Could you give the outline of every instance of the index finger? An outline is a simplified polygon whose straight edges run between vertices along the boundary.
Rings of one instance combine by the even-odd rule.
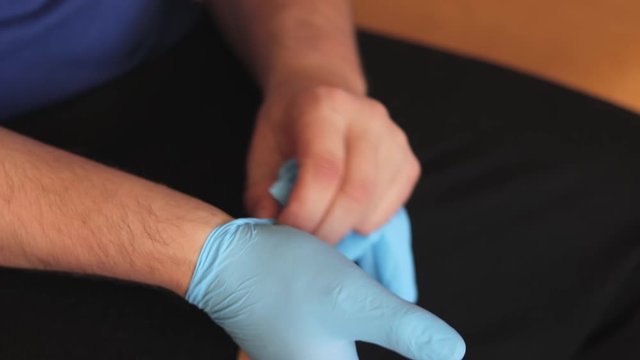
[[[313,232],[318,226],[336,194],[343,179],[345,156],[345,142],[342,129],[336,129],[336,126],[327,126],[326,119],[309,119],[307,126],[297,137],[298,161],[299,167],[297,180],[294,186],[288,203],[284,208],[278,220],[279,223],[292,226],[307,232]]]

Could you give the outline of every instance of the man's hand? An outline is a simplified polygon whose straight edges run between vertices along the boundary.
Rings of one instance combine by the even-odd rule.
[[[460,336],[439,318],[419,307],[394,296],[333,248],[304,232],[285,226],[272,224],[270,220],[238,219],[217,227],[209,236],[203,247],[186,295],[187,300],[206,311],[212,319],[224,328],[243,349],[255,360],[333,359],[338,360],[357,360],[355,341],[360,340],[379,344],[412,359],[459,360],[464,355],[465,345]]]
[[[275,181],[279,167],[289,158],[297,158],[300,168],[297,181],[288,204],[278,216],[278,222],[307,231],[328,242],[335,243],[351,229],[366,234],[383,225],[408,198],[420,174],[420,166],[409,145],[405,133],[395,124],[382,104],[370,98],[334,86],[315,85],[311,86],[282,86],[267,95],[258,117],[249,155],[248,168],[249,179],[246,191],[246,204],[251,213],[258,217],[276,217],[279,208],[268,192],[269,186]]]
[[[296,157],[300,166],[299,178],[288,205],[278,216],[278,221],[312,233],[324,240],[334,243],[350,230],[367,233],[382,225],[408,197],[419,175],[420,169],[403,133],[393,122],[382,104],[366,96],[366,84],[356,48],[355,34],[349,0],[277,0],[240,0],[234,1],[208,0],[213,12],[237,52],[254,73],[263,90],[264,102],[257,121],[248,165],[249,181],[246,194],[246,203],[253,216],[272,217],[277,214],[277,208],[267,190],[276,178],[277,169],[289,158]]]

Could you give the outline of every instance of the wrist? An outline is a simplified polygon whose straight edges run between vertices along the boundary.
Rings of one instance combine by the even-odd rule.
[[[212,288],[216,288],[219,295],[229,291],[233,291],[234,287],[221,286],[217,287],[213,284],[232,284],[239,274],[255,265],[251,259],[247,257],[247,251],[255,245],[255,231],[254,226],[265,224],[273,225],[273,221],[269,219],[245,218],[238,218],[223,223],[210,230],[202,245],[187,289],[184,295],[186,300],[202,309],[205,309],[214,320],[215,316],[210,312],[215,311],[216,306],[207,302],[216,301],[215,297],[210,297]]]
[[[165,239],[171,239],[171,242],[167,248],[163,257],[166,261],[160,261],[156,258],[150,268],[155,268],[159,275],[158,285],[162,286],[184,297],[189,285],[201,250],[208,236],[213,230],[224,224],[233,220],[228,214],[204,204],[202,208],[192,209],[186,216],[180,217],[180,221],[165,234]]]
[[[281,70],[274,70],[265,80],[263,84],[263,92],[265,97],[285,93],[294,93],[318,87],[333,87],[342,89],[356,95],[363,96],[367,95],[367,86],[365,78],[360,69],[348,71],[342,70],[338,70],[329,65],[319,64],[313,65],[310,64],[306,65],[292,65],[286,66]]]

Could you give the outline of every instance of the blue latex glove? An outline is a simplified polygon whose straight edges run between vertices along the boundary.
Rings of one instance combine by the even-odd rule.
[[[381,228],[366,236],[353,232],[347,235],[335,247],[348,258],[358,263],[362,269],[376,279],[389,290],[404,299],[415,303],[417,299],[417,288],[415,278],[415,271],[411,243],[411,231],[409,218],[406,211],[403,207]],[[296,160],[289,160],[280,168],[277,181],[273,184],[270,190],[273,197],[283,206],[287,203],[296,179],[298,167]]]
[[[455,330],[431,313],[392,294],[333,248],[307,233],[282,225],[273,225],[271,220],[239,219],[217,227],[208,237],[200,253],[186,296],[187,300],[205,311],[217,323],[255,360],[348,360],[357,359],[354,341],[361,340],[381,345],[410,358],[436,360],[461,360],[465,350],[464,342]]]

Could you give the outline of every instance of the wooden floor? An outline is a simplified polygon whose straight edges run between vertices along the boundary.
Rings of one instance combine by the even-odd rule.
[[[640,0],[410,0],[353,0],[357,24],[362,28],[484,59],[542,77],[599,97],[640,113]]]

